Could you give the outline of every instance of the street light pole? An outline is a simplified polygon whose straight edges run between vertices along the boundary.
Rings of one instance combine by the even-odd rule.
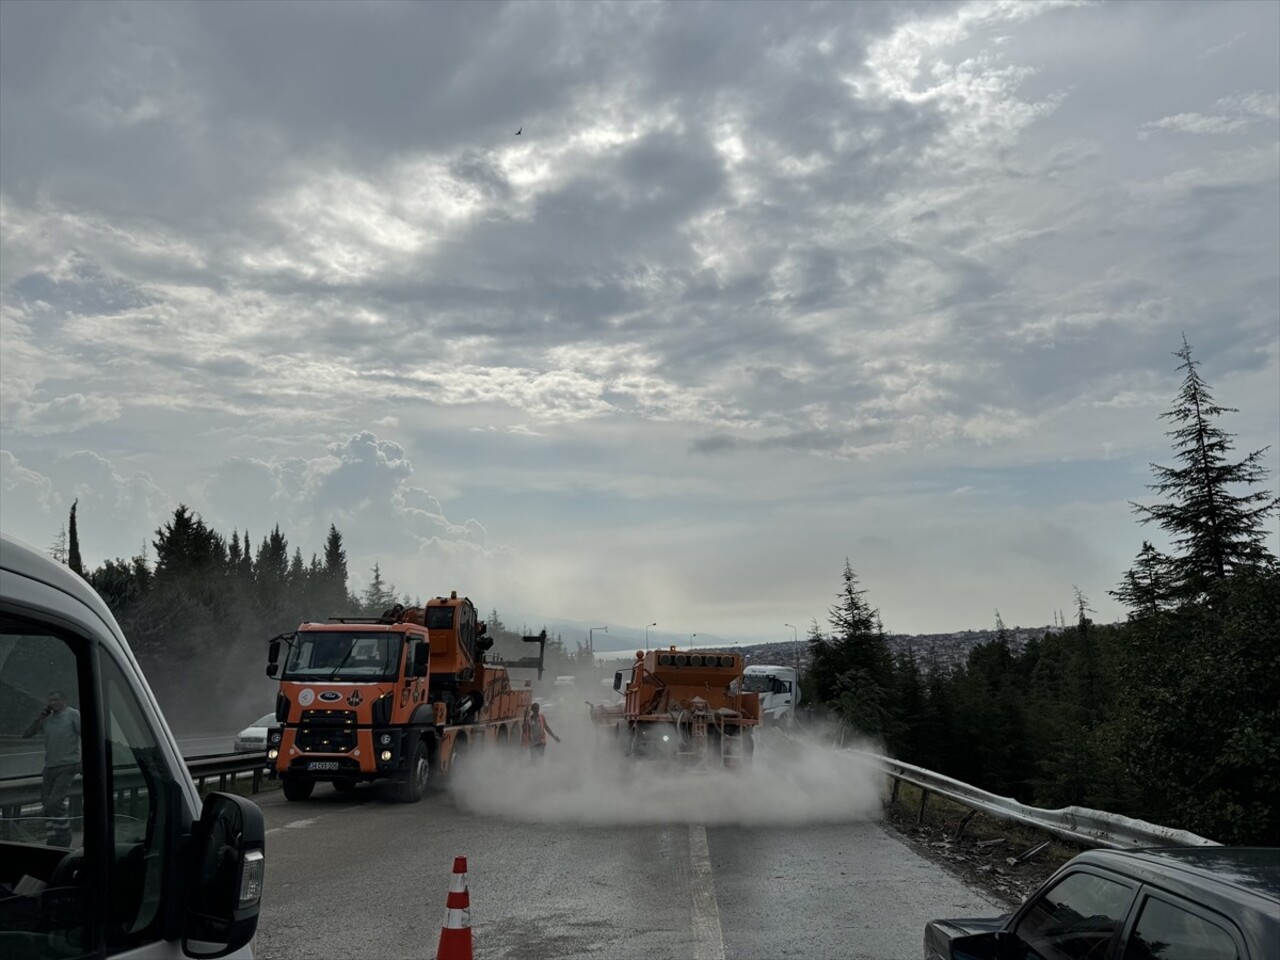
[[[589,628],[589,632],[588,651],[594,655],[593,636],[594,630],[599,629],[607,633],[608,631],[607,626],[602,626],[600,627],[595,627]]]
[[[692,633],[690,637],[690,649],[692,650],[695,646],[693,642],[697,635],[696,633]]]
[[[645,650],[647,653],[649,646],[649,631],[650,627],[657,625],[657,621],[649,624],[645,628]]]

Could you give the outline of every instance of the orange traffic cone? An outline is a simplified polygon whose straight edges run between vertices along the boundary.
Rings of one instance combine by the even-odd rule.
[[[473,960],[472,939],[470,924],[469,893],[466,880],[467,865],[465,857],[455,857],[448,896],[445,922],[441,932],[436,960]]]

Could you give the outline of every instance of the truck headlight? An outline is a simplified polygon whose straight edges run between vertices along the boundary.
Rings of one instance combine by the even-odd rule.
[[[279,750],[273,747],[267,751],[267,758],[270,760],[274,760],[278,758],[279,754]]]
[[[383,762],[389,762],[392,758],[392,752],[389,750],[383,750],[380,754],[380,760]]]

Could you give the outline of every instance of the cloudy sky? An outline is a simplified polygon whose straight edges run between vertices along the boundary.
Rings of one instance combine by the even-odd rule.
[[[1148,536],[1129,511],[1170,451],[1160,419],[1180,384],[1173,353],[1185,333],[1243,451],[1280,443],[1280,5],[1272,3],[407,4],[0,3],[0,527],[47,548],[77,497],[85,561],[135,554],[179,502],[224,532],[248,529],[256,543],[275,522],[309,560],[332,522],[346,535],[355,588],[376,561],[398,589],[425,597],[455,588],[503,614],[751,640],[779,640],[827,615],[847,556],[891,631],[930,631],[1050,622],[1080,587],[1102,621],[1124,615],[1107,594]]]

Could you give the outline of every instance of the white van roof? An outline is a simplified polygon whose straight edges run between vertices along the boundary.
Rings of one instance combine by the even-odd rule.
[[[98,594],[80,577],[63,564],[54,560],[33,546],[6,534],[0,533],[0,569],[44,584],[71,597],[91,610],[123,646],[127,647],[123,634],[110,610]]]

